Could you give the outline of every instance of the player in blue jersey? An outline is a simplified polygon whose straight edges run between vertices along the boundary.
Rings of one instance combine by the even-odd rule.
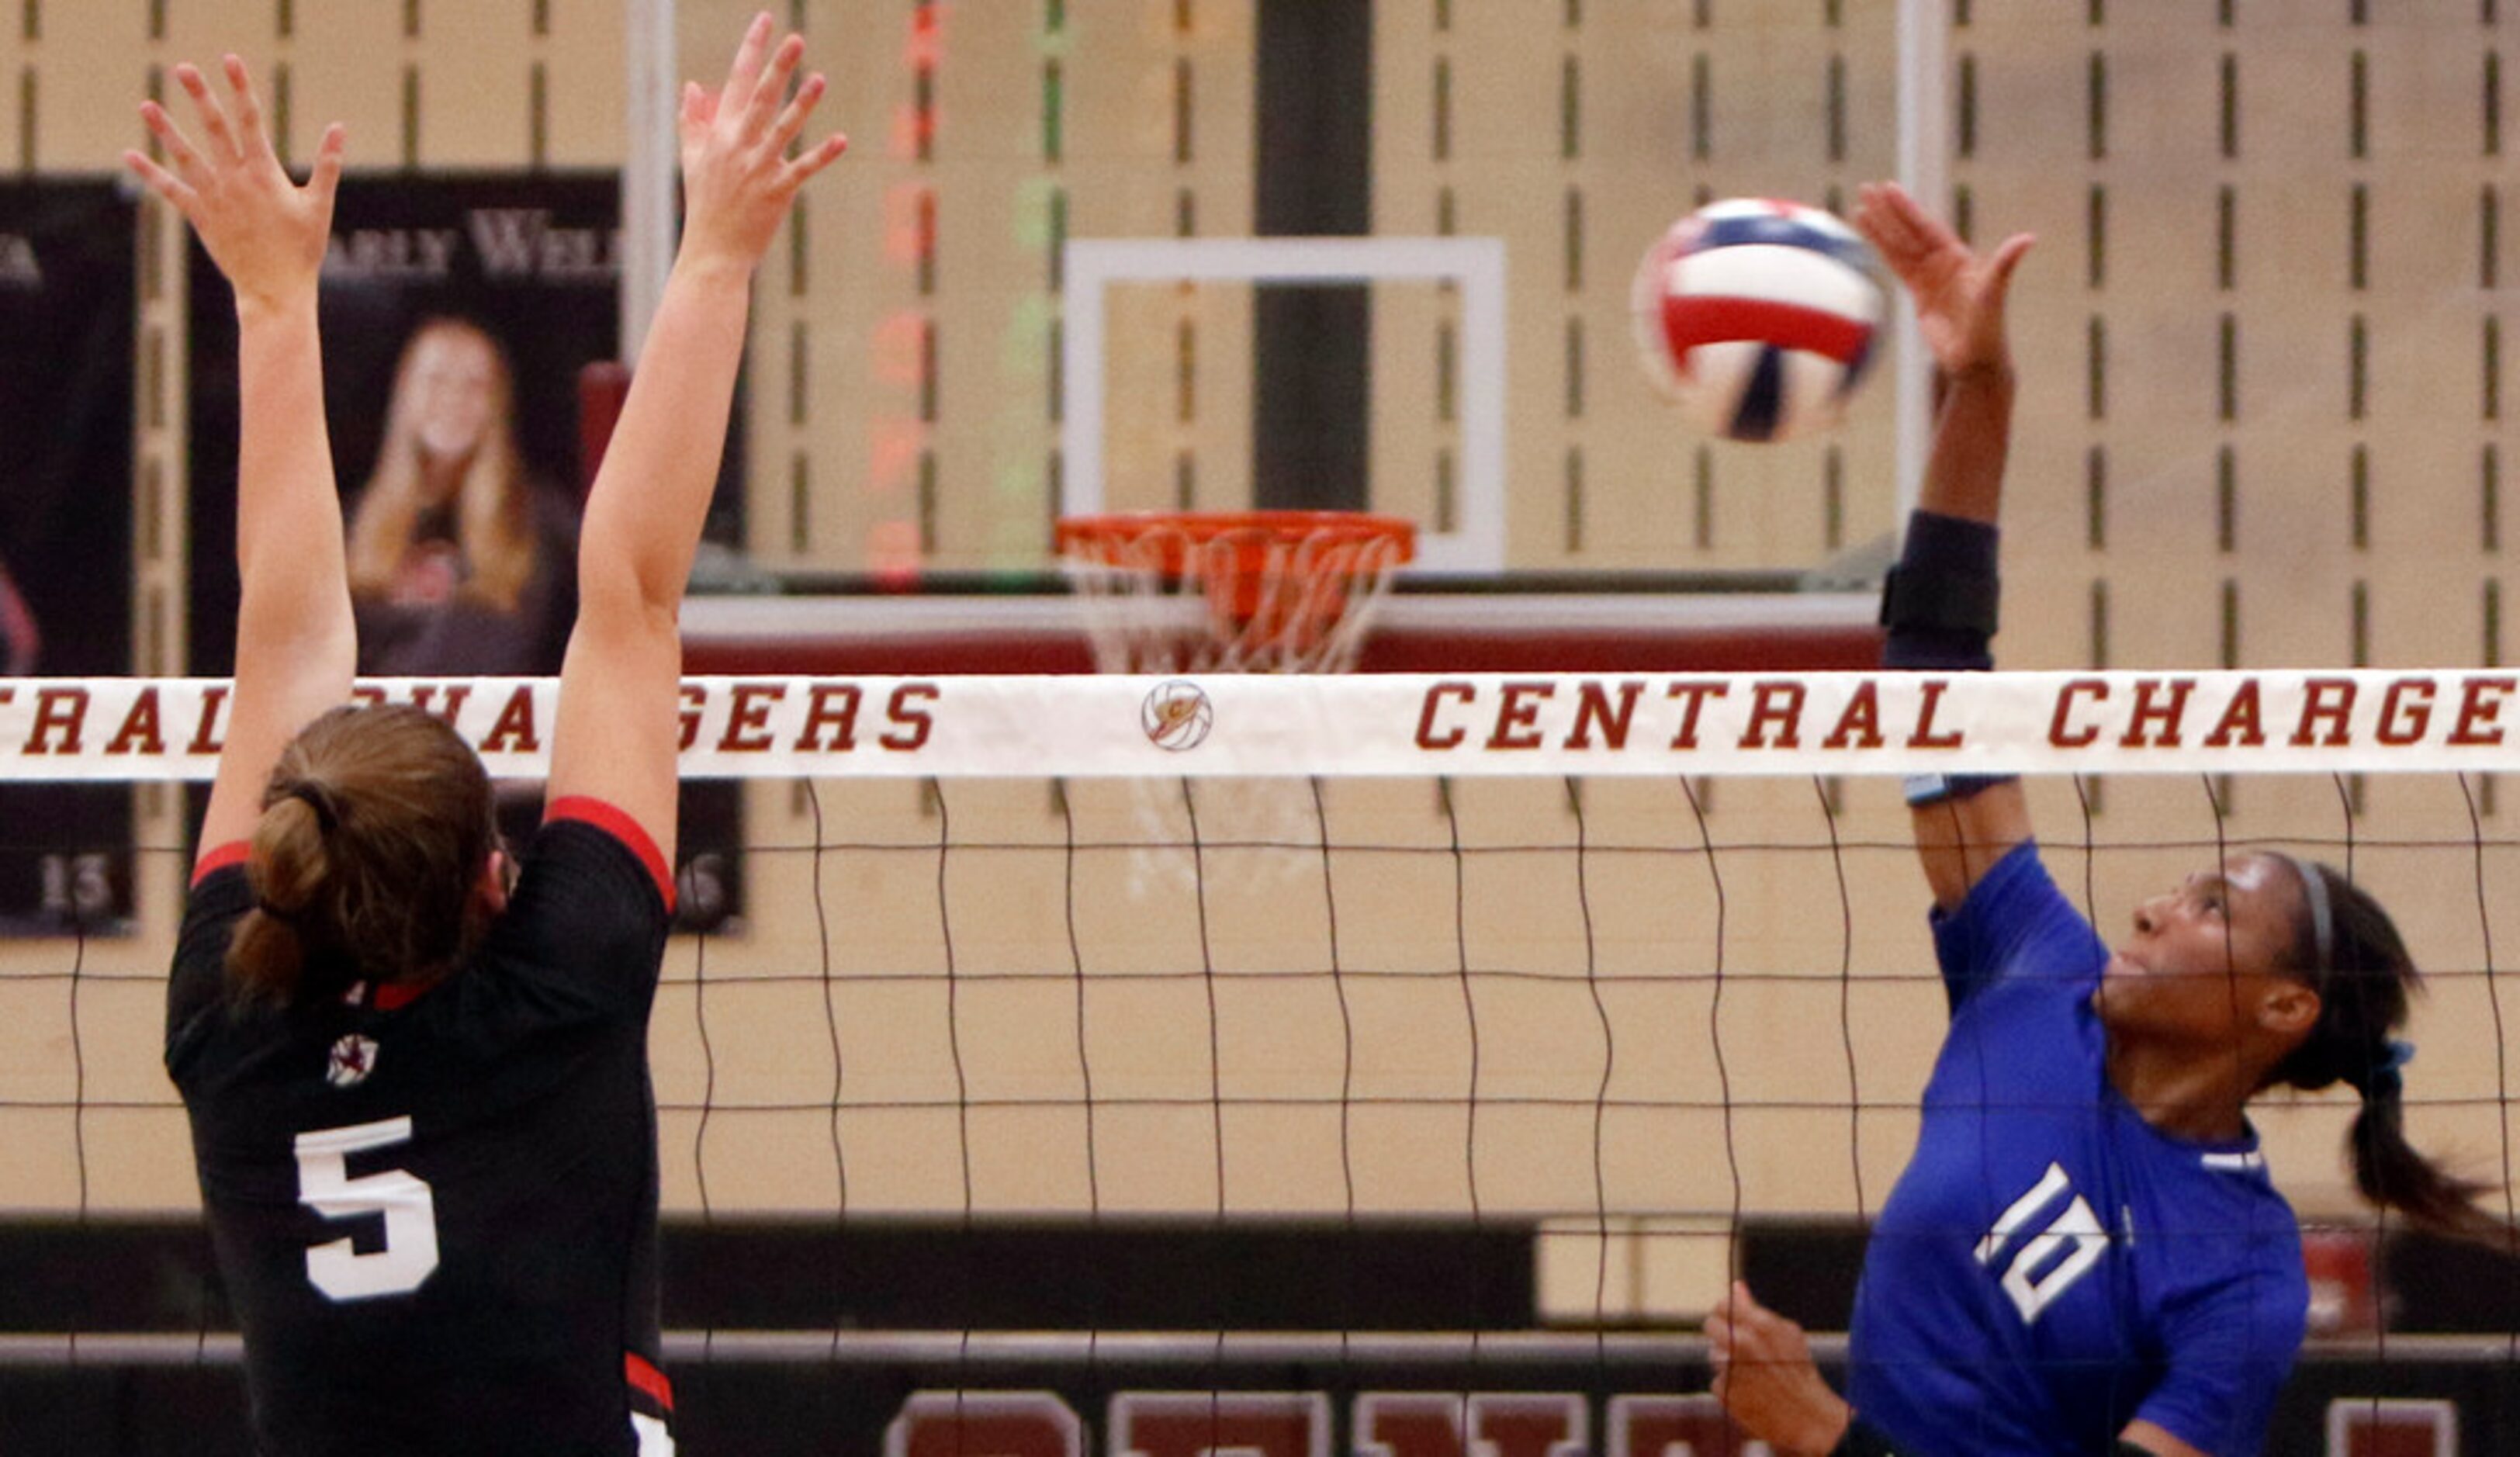
[[[243,63],[228,57],[222,89],[188,65],[175,72],[198,120],[198,141],[153,103],[141,109],[165,161],[127,153],[129,167],[188,219],[234,290],[240,334],[240,600],[234,699],[169,986],[165,1061],[188,1108],[209,1234],[244,1335],[257,1448],[268,1453],[670,1453],[671,1389],[658,1365],[656,1131],[645,1042],[672,900],[681,600],[723,448],[755,268],[802,183],[840,155],[838,137],[789,155],[826,84],[810,75],[789,94],[803,43],[761,17],[749,28],[721,89],[686,88],[680,117],[686,227],[634,383],[585,513],[578,567],[580,604],[562,673],[545,823],[510,874],[482,763],[450,727],[418,707],[348,706],[356,650],[342,526],[323,414],[316,297],[344,146],[338,125],[324,133],[308,185],[294,185],[276,159]]]
[[[1909,790],[1952,1023],[1924,1093],[1919,1144],[1872,1230],[1851,1327],[1848,1391],[1841,1399],[1814,1368],[1802,1331],[1739,1287],[1708,1323],[1718,1392],[1741,1425],[1784,1453],[1947,1457],[2034,1453],[2254,1454],[2304,1334],[2308,1298],[2296,1216],[2269,1179],[2245,1107],[2261,1089],[2350,1084],[2363,1100],[2349,1140],[2359,1189],[2423,1226],[2473,1233],[2486,1225],[2471,1186],[2443,1173],[2407,1143],[2403,1129],[2400,1027],[2418,974],[2379,904],[2333,870],[2278,852],[2236,853],[2139,905],[2114,952],[2052,883],[2039,858],[2020,783],[2006,779],[1915,782]],[[1884,599],[1885,666],[1943,671],[1986,668],[1995,625],[1997,515],[2014,385],[2002,321],[2007,283],[2032,241],[2017,235],[1981,257],[1894,185],[1866,188],[1856,223],[1912,294],[1942,379],[1938,421],[1922,497]]]

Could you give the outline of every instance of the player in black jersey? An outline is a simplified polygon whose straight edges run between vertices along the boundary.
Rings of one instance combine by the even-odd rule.
[[[308,184],[294,186],[274,157],[243,63],[227,58],[223,97],[191,66],[175,71],[200,122],[198,144],[153,103],[141,111],[166,160],[126,153],[129,167],[190,221],[235,291],[240,329],[240,600],[234,704],[170,980],[165,1058],[191,1116],[199,1176],[219,1266],[242,1324],[258,1443],[266,1453],[670,1453],[671,1391],[659,1368],[655,1131],[645,1037],[672,903],[681,600],[722,450],[755,267],[802,184],[840,155],[840,137],[789,155],[826,83],[814,74],[790,91],[803,42],[775,39],[766,14],[749,27],[722,89],[685,88],[680,115],[686,228],[634,382],[586,509],[579,562],[580,607],[562,670],[544,826],[513,867],[496,835],[488,778],[470,745],[418,707],[348,706],[355,649],[341,522],[322,409],[316,296],[344,145],[338,125],[325,132]]]

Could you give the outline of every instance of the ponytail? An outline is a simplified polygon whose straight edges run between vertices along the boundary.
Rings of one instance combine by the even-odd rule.
[[[2499,1232],[2499,1225],[2476,1204],[2491,1186],[2452,1176],[2413,1148],[2405,1135],[2403,1083],[2398,1069],[2413,1055],[2410,1043],[2389,1041],[2381,1061],[2356,1085],[2363,1100],[2347,1135],[2357,1188],[2373,1206],[2396,1208],[2419,1228],[2438,1233],[2472,1237]]]
[[[2417,1151],[2406,1138],[2403,1070],[2414,1048],[2391,1035],[2404,1026],[2411,996],[2422,988],[2419,973],[2388,914],[2371,895],[2328,867],[2282,854],[2301,882],[2304,906],[2297,930],[2294,961],[2320,998],[2320,1016],[2307,1038],[2272,1071],[2269,1081],[2314,1091],[2342,1082],[2358,1090],[2362,1102],[2348,1133],[2347,1148],[2358,1192],[2376,1207],[2397,1209],[2419,1229],[2470,1239],[2504,1235],[2505,1226],[2476,1203],[2492,1186],[2455,1177]]]
[[[486,931],[490,915],[473,892],[498,842],[490,784],[476,754],[445,722],[420,708],[404,705],[335,709],[309,724],[284,751],[264,790],[262,814],[250,838],[246,869],[255,902],[232,934],[226,963],[233,996],[240,1004],[292,1006],[340,994],[356,981],[428,983],[456,969]]]
[[[322,787],[302,781],[288,786],[268,802],[250,840],[247,874],[256,904],[239,924],[228,950],[227,969],[237,999],[248,1005],[288,1005],[306,995],[339,988],[306,986],[310,966],[321,960],[338,966],[340,958],[317,956],[331,947],[328,930],[335,865],[330,843],[339,813]]]

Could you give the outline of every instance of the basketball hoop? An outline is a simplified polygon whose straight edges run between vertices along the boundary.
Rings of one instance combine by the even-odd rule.
[[[1354,666],[1372,609],[1388,588],[1391,570],[1412,559],[1415,524],[1393,517],[1332,511],[1125,513],[1061,519],[1057,525],[1057,546],[1085,607],[1086,624],[1101,671],[1124,673],[1227,672],[1340,672]]]

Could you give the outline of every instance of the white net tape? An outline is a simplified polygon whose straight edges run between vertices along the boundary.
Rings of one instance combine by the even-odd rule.
[[[1891,775],[1916,773],[2159,774],[2430,772],[2499,773],[2520,769],[2520,675],[2495,670],[2267,671],[1930,674],[1925,673],[1261,676],[1223,670],[1204,676],[691,677],[683,684],[684,774],[698,778],[872,777]],[[0,781],[206,781],[228,721],[229,684],[213,679],[31,679],[0,682]],[[540,778],[558,696],[555,679],[372,679],[357,690],[373,700],[416,703],[449,715],[497,777]]]

